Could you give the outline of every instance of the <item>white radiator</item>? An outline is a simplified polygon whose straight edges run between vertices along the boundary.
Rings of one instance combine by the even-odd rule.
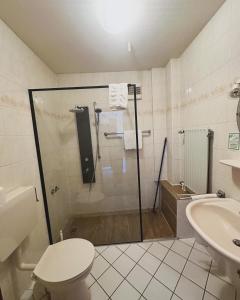
[[[209,129],[195,129],[191,130],[185,130],[184,133],[184,184],[188,187],[193,191],[198,194],[203,194],[207,192],[208,176],[209,147],[209,133],[210,133]]]

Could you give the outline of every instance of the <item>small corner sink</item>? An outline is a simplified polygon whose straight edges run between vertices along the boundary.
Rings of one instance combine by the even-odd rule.
[[[222,199],[218,198],[205,198],[207,199],[193,201],[186,207],[186,215],[191,225],[201,239],[208,245],[207,249],[215,261],[220,265],[221,269],[225,271],[227,276],[235,283],[240,286],[240,281],[239,277],[240,271],[240,203],[234,199],[226,198]]]

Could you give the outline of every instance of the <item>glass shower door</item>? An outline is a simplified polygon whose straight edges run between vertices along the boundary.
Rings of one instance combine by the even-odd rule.
[[[38,91],[33,93],[33,102],[35,111],[42,166],[44,177],[44,188],[46,192],[46,205],[53,242],[58,242],[62,230],[64,238],[71,238],[75,237],[88,239],[96,245],[140,241],[141,235],[137,159],[137,150],[125,150],[123,139],[123,130],[135,130],[135,117],[134,102],[129,102],[128,110],[110,111],[108,104],[108,89],[103,89],[85,89]]]

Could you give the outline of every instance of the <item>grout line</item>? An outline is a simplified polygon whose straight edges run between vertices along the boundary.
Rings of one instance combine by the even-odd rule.
[[[154,276],[160,267],[163,262],[168,266],[175,271],[180,274],[179,280],[181,276],[182,276],[189,280],[188,278],[181,274],[183,271],[188,260],[189,259],[172,250],[171,248],[173,244],[172,244],[170,248],[166,247],[161,244],[160,245],[168,250],[166,254],[162,260],[157,257],[149,252],[148,250],[150,249],[152,245],[146,250],[141,247],[145,252],[144,253],[137,262],[134,261],[135,263],[134,267],[130,270],[128,274],[125,278],[129,284],[130,283],[132,287],[132,285],[127,279],[127,277],[136,265],[137,265],[145,271],[152,277],[147,286],[148,286],[150,282],[151,282],[153,277],[161,284],[165,286],[166,288],[172,292],[174,292],[168,288],[165,284],[161,282],[156,278]],[[146,253],[146,252],[148,253],[160,261],[160,264],[153,276],[148,270],[147,270],[137,263],[141,260],[141,259]],[[170,251],[171,251],[178,255],[182,257],[186,260],[186,262],[183,269],[181,273],[180,273],[174,269],[164,261],[164,260]],[[114,266],[112,267],[123,277],[121,273],[117,270],[116,270]],[[125,252],[127,249],[124,251],[125,255],[127,255],[133,262],[133,259],[126,254]],[[99,278],[106,272],[109,268],[103,272]],[[191,280],[189,281],[191,281],[202,289],[200,286]],[[188,258],[190,256],[191,252],[191,250],[189,254]],[[139,293],[141,291],[139,291],[133,286]],[[103,253],[106,249],[103,249],[105,250],[101,252]],[[193,247],[193,245],[191,248],[192,251]],[[103,258],[109,263],[104,257]],[[114,263],[118,258],[113,262]],[[138,244],[134,244],[132,245],[136,245]],[[196,265],[199,267],[196,263],[195,265]],[[147,287],[146,287],[144,291],[145,291]],[[121,256],[120,254],[119,258]]]
[[[137,265],[142,268],[144,270],[140,265],[138,265],[138,263],[146,253],[148,251],[139,246],[140,248],[144,250],[144,252],[142,256],[141,256],[137,262],[134,261],[135,264],[124,278],[124,280],[126,280],[139,294],[140,292],[140,296],[139,298],[141,298],[141,296],[142,296],[140,291],[136,290],[138,289],[132,285],[132,283],[127,280],[127,278],[128,276]],[[127,253],[124,254],[133,261],[133,259],[127,255]],[[118,270],[115,269],[117,272]],[[115,294],[116,289],[114,292]],[[114,266],[112,267],[114,268]]]
[[[217,274],[216,274],[211,271],[211,267],[209,273],[214,276],[223,281],[227,284],[233,286],[234,286],[233,283],[230,282],[226,280]],[[229,276],[228,278],[230,279]],[[212,260],[213,262],[213,259]],[[212,268],[212,265],[211,266]]]
[[[191,254],[192,250],[199,250],[193,247],[195,246],[193,245],[190,253],[189,254],[188,258],[184,267],[182,271],[179,279],[178,282],[181,278],[182,277],[186,278],[187,279],[199,287],[204,291],[203,294],[202,300],[203,299],[205,294],[206,288],[207,283],[210,272],[211,267],[212,263],[212,259],[210,265],[208,269],[208,271],[207,271],[201,267],[197,264],[193,262],[190,260],[189,259],[189,258]],[[184,276],[183,272],[188,261],[199,267],[207,272],[208,274],[205,286],[205,288],[202,287],[198,284],[185,276]],[[174,290],[174,294],[177,287],[178,283],[177,284]],[[216,299],[217,299],[216,296],[213,295]],[[203,253],[205,252],[199,251],[202,253]],[[194,243],[195,244],[196,240]],[[207,292],[209,293],[208,290]],[[179,297],[178,294],[177,296]],[[211,293],[210,294],[212,295]]]
[[[180,256],[186,260],[190,262],[196,266],[200,268],[205,271],[206,271],[206,270],[196,263],[190,260],[189,259],[190,253],[191,255],[192,250],[197,250],[199,252],[197,249],[192,246],[192,247],[188,245],[191,249],[191,250],[187,258],[175,251],[171,248],[172,246],[169,249],[176,254]],[[175,271],[179,273],[180,275],[179,271],[176,270],[166,262],[163,262]],[[186,279],[190,280],[197,285],[202,288],[201,286],[200,286],[196,283],[190,279],[183,275]],[[154,257],[159,259],[159,258],[149,252],[150,254],[154,256]],[[202,253],[206,255],[207,255],[207,254],[201,251],[200,252]],[[185,268],[185,265],[184,266]]]
[[[145,298],[143,295],[144,292],[152,280],[154,278],[160,283],[166,287],[166,288],[172,292],[170,289],[158,280],[157,280],[154,276],[163,262],[164,261],[160,259],[153,255],[149,252],[148,251],[152,245],[150,245],[147,250],[141,247],[144,251],[144,253],[139,259],[136,263],[134,260],[135,264],[133,267],[124,278],[139,294],[140,292],[140,297],[144,297]],[[137,265],[141,268],[148,273],[151,277],[150,281],[149,282],[146,287],[142,293],[128,281],[127,277],[136,266]],[[139,262],[146,253],[150,254],[151,255],[157,259],[159,260],[160,264],[156,271],[155,272],[153,276],[148,270],[147,270],[137,263],[139,263]],[[170,250],[171,249],[166,247],[162,245],[160,245],[169,250],[168,251],[164,257],[165,260],[165,258]],[[124,254],[133,261],[133,259],[127,255],[127,253]],[[117,272],[121,274],[114,266],[112,266]],[[115,262],[117,259],[114,261]],[[114,292],[115,293],[116,289]]]
[[[108,297],[109,299],[112,295],[118,288],[124,280],[124,277],[123,279],[111,295],[107,294],[109,293],[107,292],[106,291],[103,287],[98,281],[99,278],[100,279],[103,275],[104,274],[112,267],[111,264],[110,264],[108,268],[104,271],[98,279],[97,278],[96,281],[97,282]]]
[[[188,258],[187,256],[186,261],[183,268],[181,274],[180,272],[180,276],[173,291],[173,294],[171,298],[172,300],[173,295],[174,295],[179,282],[181,278],[186,265],[188,261],[194,247],[195,241],[192,247],[190,252],[189,253]],[[178,296],[177,293],[176,295]]]
[[[126,251],[131,245],[126,249],[124,250],[120,256],[113,261],[113,263],[110,263],[100,254],[101,257],[107,261],[110,265],[100,276],[96,281],[101,278],[103,274],[112,267],[114,270],[118,272],[123,279],[117,287],[110,296],[109,296],[107,292],[102,288],[109,297],[111,297],[113,295],[123,282],[125,279],[139,294],[139,292],[127,279],[127,277],[135,267],[143,256],[145,255],[146,251],[141,246],[140,248],[145,251],[144,252],[142,256],[141,256],[137,262],[136,262],[130,257],[125,253]],[[123,276],[113,265],[115,261],[123,255],[124,254],[134,262],[134,265],[130,270],[126,276]],[[134,245],[138,245],[136,244],[131,244]],[[103,253],[105,251],[104,249]],[[99,282],[98,284],[100,284]]]
[[[100,283],[96,280],[94,283],[95,284],[96,283],[106,295],[108,298],[109,299],[110,298],[108,294],[104,289]],[[92,284],[92,286],[93,286],[93,285]]]
[[[163,262],[170,250],[171,249],[166,247],[162,245],[160,246],[162,246],[168,249],[168,250],[165,255],[162,261],[161,259],[160,262],[161,262],[159,266],[156,270],[153,275],[151,273],[152,277],[147,285],[143,291],[141,295],[145,298],[143,295],[146,290],[150,284],[153,279],[153,278],[156,279],[154,276],[155,276],[155,275],[159,269]],[[163,284],[166,288],[172,292],[170,289]],[[150,254],[151,254],[150,252],[146,251],[147,252]]]
[[[170,248],[167,247],[158,242],[160,245],[168,250],[162,260],[157,257],[148,251],[152,247],[153,243],[151,243],[147,249],[140,246],[141,242],[131,244],[124,250],[122,250],[115,245],[122,253],[111,263],[110,263],[101,255],[106,251],[108,247],[98,254],[109,264],[109,267],[100,275],[98,279],[97,279],[91,274],[95,280],[95,281],[89,288],[97,281],[98,285],[100,285],[102,289],[108,296],[110,300],[111,297],[125,280],[139,293],[140,293],[140,297],[146,298],[143,295],[153,278],[168,289],[172,293],[171,299],[175,295],[176,288],[182,276],[196,285],[204,291],[202,299],[203,299],[206,291],[206,288],[211,268],[212,264],[212,260],[211,262],[207,272],[208,272],[207,281],[206,279],[205,288],[201,287],[195,282],[183,275],[184,270],[188,261],[206,271],[206,270],[190,260],[188,260],[193,250],[201,253],[207,255],[207,254],[202,251],[194,248],[195,241],[191,247],[188,243],[181,242],[190,247],[191,249],[187,258],[178,253],[171,249],[174,243],[172,244]],[[180,274],[180,276],[174,289],[175,290],[171,290],[156,278],[155,279],[155,275],[159,269],[163,262],[165,264],[175,271]],[[120,274],[123,279],[111,295],[110,297],[98,281],[103,275],[107,271],[111,267]],[[127,279],[128,276],[137,265],[145,271],[152,277],[145,288],[142,293],[135,288]],[[170,251],[171,251],[180,256],[184,258],[186,261],[182,270],[180,273],[176,270],[167,264],[164,260]],[[134,265],[127,274],[128,275],[124,276],[112,265],[124,254],[130,259],[134,262]],[[147,253],[159,260],[160,264],[154,273],[152,274],[138,263],[146,253]],[[141,257],[137,261],[137,262],[132,259],[126,252],[131,245],[135,245],[141,248],[144,252]],[[228,282],[225,283],[229,284]]]
[[[210,272],[212,264],[212,260],[211,262],[208,274],[204,289],[204,291],[202,299],[203,300],[205,296],[207,284],[208,282]]]
[[[153,242],[154,241],[150,242],[152,241],[145,241],[141,243],[150,243],[149,247],[147,249],[141,246],[139,242],[139,245],[140,247],[146,251],[152,246]]]

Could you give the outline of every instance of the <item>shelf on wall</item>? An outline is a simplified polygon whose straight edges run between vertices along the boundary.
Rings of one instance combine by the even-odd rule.
[[[228,159],[230,160],[220,160],[221,165],[222,164],[236,168],[239,168],[240,170],[240,160],[232,160]]]

